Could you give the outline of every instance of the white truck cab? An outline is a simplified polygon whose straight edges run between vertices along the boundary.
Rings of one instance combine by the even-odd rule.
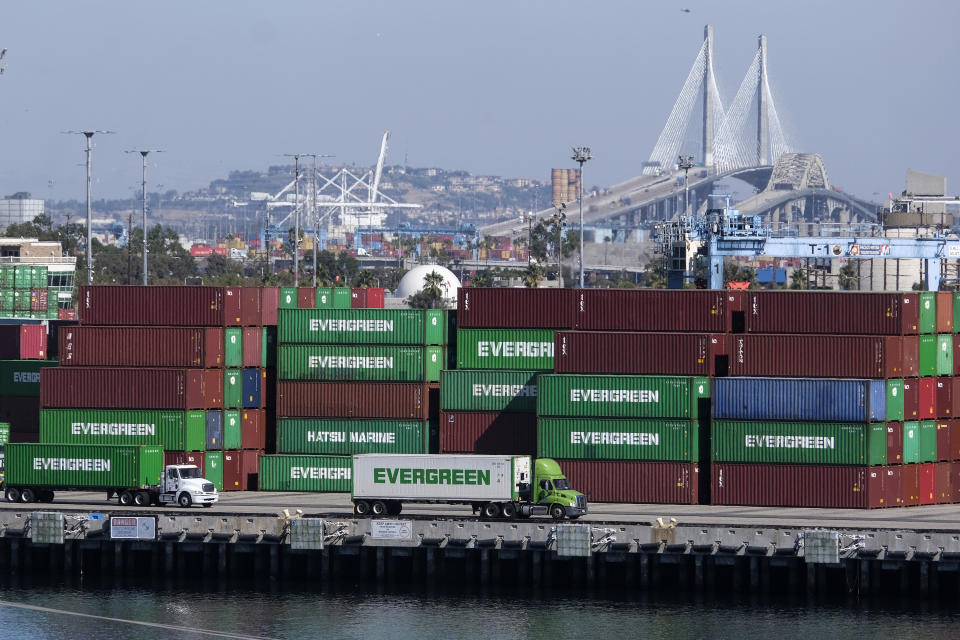
[[[213,483],[201,477],[199,468],[194,465],[167,465],[164,470],[158,497],[158,504],[177,504],[185,509],[195,503],[210,507],[218,501],[219,497],[216,487]]]

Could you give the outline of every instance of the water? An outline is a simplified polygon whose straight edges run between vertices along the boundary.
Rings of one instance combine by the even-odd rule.
[[[50,580],[18,581],[0,578],[0,599],[5,603],[22,603],[56,610],[28,610],[0,604],[1,637],[21,640],[79,638],[135,638],[139,640],[228,637],[413,639],[478,638],[549,640],[584,637],[623,640],[630,638],[768,638],[783,639],[903,637],[956,638],[960,612],[946,604],[919,604],[903,600],[819,602],[810,604],[803,598],[717,598],[677,594],[625,597],[622,591],[587,594],[506,589],[464,590],[350,586],[324,589],[307,583],[264,589],[252,584],[143,583],[118,585],[108,582]],[[108,618],[154,623],[162,626],[144,626]],[[169,626],[217,631],[209,635]]]

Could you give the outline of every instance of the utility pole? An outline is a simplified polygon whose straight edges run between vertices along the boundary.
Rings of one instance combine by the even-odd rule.
[[[63,132],[63,133],[72,134],[81,134],[85,136],[86,140],[86,173],[87,243],[86,247],[87,267],[87,285],[93,285],[93,278],[94,258],[92,248],[92,195],[91,191],[92,183],[92,137],[96,134],[111,134],[115,132],[107,130],[85,130],[81,131],[73,130]]]
[[[579,287],[584,289],[584,233],[583,210],[583,165],[592,158],[590,147],[572,147],[573,153],[572,159],[580,164],[580,168],[579,193],[578,197],[579,203],[579,231],[580,235],[579,242]]]
[[[295,226],[295,234],[292,242],[293,248],[294,270],[294,287],[299,286],[299,276],[300,218],[299,184],[300,170],[300,157],[306,154],[285,154],[283,155],[295,157],[295,202],[294,206]]]
[[[563,230],[566,226],[566,216],[565,211],[566,207],[566,203],[561,203],[555,207],[556,210],[553,216],[553,221],[557,229],[557,240],[555,246],[555,250],[557,259],[558,271],[558,282],[560,288],[564,288],[562,269],[562,252]]]
[[[684,215],[689,215],[689,195],[688,172],[695,164],[694,155],[686,156],[680,155],[678,162],[678,168],[682,169],[685,173],[684,180]]]
[[[145,287],[148,282],[148,257],[147,234],[147,220],[146,222],[147,208],[146,173],[146,159],[148,154],[152,152],[160,153],[164,150],[154,149],[146,149],[144,150],[128,150],[124,153],[140,153],[142,160],[142,217],[143,239],[142,245],[143,263],[142,283]]]

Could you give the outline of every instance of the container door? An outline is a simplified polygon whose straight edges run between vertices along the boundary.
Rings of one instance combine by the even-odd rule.
[[[937,460],[937,435],[936,421],[932,420],[922,420],[919,424],[918,436],[919,444],[919,462],[933,462]]]
[[[934,417],[945,419],[953,416],[953,382],[951,378],[936,378],[936,416]]]
[[[918,294],[919,302],[919,322],[918,333],[923,334],[932,334],[936,332],[936,301],[935,292],[921,292]]]
[[[206,368],[220,368],[225,366],[224,362],[225,358],[225,333],[223,328],[215,327],[208,327],[203,329],[202,362],[197,365]]]
[[[888,466],[884,468],[884,484],[883,488],[884,494],[884,502],[886,507],[894,507],[901,506],[903,501],[903,488],[902,467],[898,466]]]
[[[297,289],[293,287],[282,287],[280,290],[279,308],[284,309],[290,309],[297,308]]]
[[[329,287],[318,287],[316,291],[315,308],[328,309],[333,308],[333,290]]]
[[[901,467],[902,471],[903,485],[903,506],[915,506],[920,504],[919,472],[921,465],[917,464],[909,464]]]
[[[224,332],[224,341],[225,367],[232,368],[238,368],[242,366],[243,359],[242,346],[242,329],[235,327],[228,327]]]
[[[231,450],[232,449],[240,449],[242,445],[242,435],[241,414],[240,410],[231,409],[223,412],[223,449]]]
[[[444,368],[445,357],[445,348],[437,346],[424,347],[424,380],[427,382],[439,382],[441,370]]]
[[[941,334],[937,336],[937,355],[936,376],[952,376],[953,374],[953,334]]]
[[[951,470],[952,472],[952,463],[946,462],[935,463],[935,478],[936,504],[945,504],[952,503],[953,498],[952,479]]]
[[[919,462],[919,422],[915,421],[906,421],[903,426],[903,464],[914,464]]]
[[[887,436],[887,465],[903,464],[904,427],[902,422],[886,422]]]
[[[919,420],[919,380],[916,378],[908,378],[904,380],[903,392],[904,404],[904,420]]]
[[[351,309],[352,299],[351,291],[349,288],[341,287],[337,287],[333,289],[333,308],[338,309]]]
[[[242,386],[242,371],[239,369],[226,369],[223,376],[224,380],[223,386],[224,388],[224,408],[231,409],[238,409],[242,408],[243,393]]]
[[[888,379],[886,382],[886,420],[891,421],[904,421],[904,400],[903,395],[904,379]]]
[[[885,506],[885,495],[883,489],[883,482],[885,478],[884,467],[880,466],[868,468],[867,479],[867,508],[880,508]]]
[[[280,289],[277,287],[264,287],[261,291],[261,320],[258,324],[265,326],[275,326],[277,323],[277,312],[280,302]]]
[[[265,435],[265,411],[261,409],[249,409],[241,411],[241,449],[265,449],[266,438]]]
[[[243,370],[242,375],[242,408],[247,409],[262,408],[261,377],[261,370],[257,368],[248,368]]]
[[[262,325],[261,294],[261,289],[258,287],[241,287],[241,324],[244,326],[253,326]]]
[[[224,486],[223,479],[223,451],[208,451],[204,457],[204,465],[202,469],[203,476],[217,487],[218,491],[222,491]]]
[[[938,461],[950,460],[951,440],[951,428],[950,421],[944,420],[938,420],[936,423],[936,452]]]
[[[242,323],[242,314],[241,310],[242,304],[241,287],[224,287],[224,298],[225,324],[228,326],[240,326]]]
[[[425,311],[425,328],[424,345],[442,345],[446,344],[445,337],[445,311],[437,309],[430,309]]]
[[[888,377],[915,377],[919,376],[919,336],[904,336],[896,338],[890,338],[888,342],[895,341],[900,343],[900,356],[899,369],[896,373],[892,373],[888,370]]]
[[[218,450],[223,448],[223,429],[224,415],[223,411],[215,410],[207,410],[206,415],[205,450]]]
[[[932,376],[936,375],[937,359],[937,338],[933,335],[924,335],[919,337],[918,342],[918,363],[919,367],[917,376]]]
[[[263,358],[263,331],[261,327],[245,327],[243,330],[242,343],[242,361],[241,365],[226,365],[229,366],[258,367],[267,365],[262,364]]]
[[[918,389],[919,415],[919,419],[931,419],[936,417],[936,378],[929,377],[919,378]]]
[[[919,485],[919,504],[924,505],[936,504],[936,481],[935,464],[928,463],[920,465],[918,485]]]

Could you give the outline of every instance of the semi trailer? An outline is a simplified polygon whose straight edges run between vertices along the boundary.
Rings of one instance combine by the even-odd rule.
[[[355,514],[361,516],[384,516],[399,515],[404,504],[432,503],[469,505],[484,518],[525,518],[535,515],[548,515],[557,521],[566,518],[575,519],[587,513],[587,497],[570,487],[557,462],[546,458],[534,460],[529,456],[481,455],[451,455],[359,454],[353,456],[353,481],[352,498]]]
[[[219,498],[215,485],[202,477],[196,465],[165,465],[162,447],[149,445],[73,445],[37,443],[15,443],[6,445],[4,460],[3,495],[7,502],[52,502],[57,491],[81,490],[86,491],[104,490],[109,500],[115,495],[120,505],[178,505],[184,509],[196,503],[210,508]]]

